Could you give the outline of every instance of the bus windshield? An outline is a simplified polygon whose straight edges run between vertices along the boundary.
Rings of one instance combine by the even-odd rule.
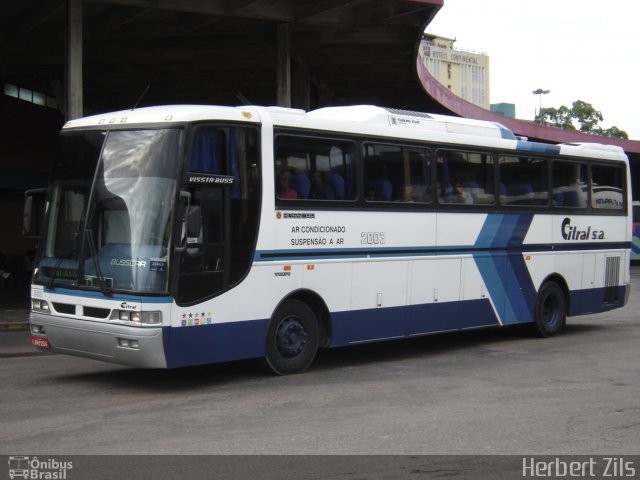
[[[146,293],[165,293],[168,287],[169,253],[173,207],[176,191],[181,129],[161,129],[157,130],[98,131],[74,132],[63,136],[62,154],[56,166],[45,219],[47,236],[43,239],[41,258],[33,281],[51,288],[57,286],[95,288],[109,295],[113,290]]]

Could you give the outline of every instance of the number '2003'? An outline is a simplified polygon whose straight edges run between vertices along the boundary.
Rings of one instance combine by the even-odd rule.
[[[374,245],[381,244],[385,244],[385,232],[361,232],[361,244]]]

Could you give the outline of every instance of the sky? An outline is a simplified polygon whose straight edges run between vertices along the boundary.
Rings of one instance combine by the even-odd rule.
[[[600,126],[607,128],[615,125],[628,133],[631,139],[640,141],[640,1],[634,0],[444,0],[444,5],[427,28],[428,33],[456,39],[454,48],[488,54],[490,59],[490,102],[516,103],[516,117],[532,121],[542,99],[542,107],[570,106],[576,100],[582,100],[591,104],[604,115]],[[538,88],[551,91],[541,97],[531,93]]]

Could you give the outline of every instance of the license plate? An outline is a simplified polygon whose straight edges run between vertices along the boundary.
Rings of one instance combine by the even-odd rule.
[[[35,347],[39,349],[49,349],[50,345],[47,338],[32,336],[31,339],[31,344]]]

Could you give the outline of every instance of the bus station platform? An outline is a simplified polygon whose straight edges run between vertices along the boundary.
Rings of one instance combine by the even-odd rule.
[[[7,288],[0,288],[0,331],[9,330],[28,330],[29,326],[30,298],[29,285],[20,283]]]
[[[29,319],[30,312],[29,305],[29,300],[23,292],[16,289],[4,289],[0,291],[0,358],[27,356],[41,354],[30,344]]]
[[[0,307],[0,331],[9,330],[29,330],[29,314],[30,312],[28,308],[4,308]]]

